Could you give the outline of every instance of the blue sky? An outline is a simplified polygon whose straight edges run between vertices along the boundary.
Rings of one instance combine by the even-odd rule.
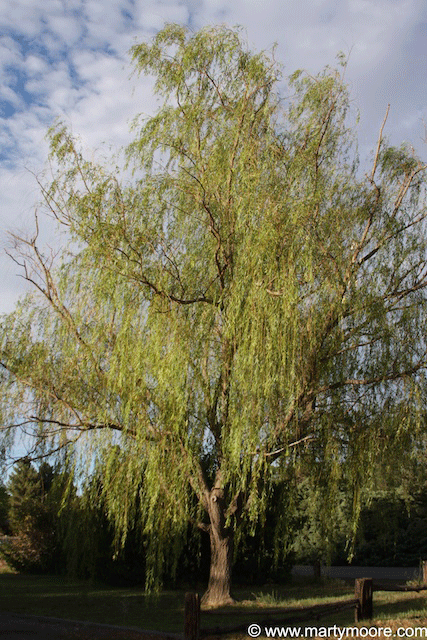
[[[40,175],[46,165],[47,147],[44,138],[47,128],[59,117],[78,135],[90,154],[104,144],[119,147],[129,142],[129,123],[138,112],[153,113],[155,106],[150,78],[131,78],[128,50],[136,42],[148,39],[167,22],[186,24],[196,29],[209,24],[223,23],[244,26],[250,46],[256,49],[270,48],[277,41],[276,58],[285,64],[285,75],[304,67],[313,74],[328,64],[334,65],[337,52],[341,50],[350,55],[346,78],[350,85],[354,107],[360,110],[359,145],[362,157],[374,147],[388,102],[392,105],[386,131],[392,143],[410,142],[423,159],[427,159],[424,124],[427,120],[427,2],[421,0],[4,0],[0,8],[0,270],[0,312],[11,310],[24,289],[24,281],[17,276],[19,270],[3,252],[8,243],[6,230],[32,229],[34,205],[40,197],[34,174]],[[44,225],[44,237],[48,240],[52,229]]]

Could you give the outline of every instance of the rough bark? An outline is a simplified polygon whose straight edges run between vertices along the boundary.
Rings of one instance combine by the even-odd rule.
[[[234,602],[230,592],[231,588],[231,580],[233,559],[234,535],[234,531],[229,527],[225,527],[225,511],[222,490],[214,489],[210,492],[208,510],[210,520],[210,524],[208,528],[210,539],[211,556],[209,580],[207,589],[202,599],[201,603],[206,606],[216,607],[230,604]]]

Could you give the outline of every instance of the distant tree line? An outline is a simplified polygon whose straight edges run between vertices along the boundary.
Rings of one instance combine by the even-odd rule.
[[[93,502],[94,490],[87,495],[78,492],[72,483],[68,472],[44,462],[37,467],[31,462],[24,460],[17,464],[6,485],[0,485],[0,525],[3,536],[0,553],[11,567],[22,572],[63,574],[119,585],[133,585],[146,583],[146,552],[147,542],[137,529],[129,531],[125,541],[118,540],[99,486],[99,501]],[[236,554],[235,565],[236,583],[253,584],[285,581],[289,576],[292,564],[346,564],[349,557],[350,525],[350,492],[343,486],[336,494],[332,513],[326,523],[318,488],[314,488],[307,479],[301,479],[299,500],[279,517],[274,508],[268,510],[264,521],[242,539]],[[402,484],[393,489],[378,489],[365,499],[352,549],[352,564],[382,566],[416,566],[421,559],[427,558],[427,490],[423,482],[414,484],[412,494],[405,493]],[[171,587],[191,583],[207,582],[209,574],[207,540],[201,536],[194,536],[190,530],[184,545],[179,539],[170,544],[181,544],[178,561],[164,564],[164,583]],[[287,488],[278,483],[272,490],[278,494]],[[277,550],[278,540],[284,548]],[[272,496],[272,505],[278,496]]]

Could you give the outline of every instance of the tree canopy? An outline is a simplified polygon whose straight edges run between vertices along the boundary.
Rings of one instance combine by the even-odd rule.
[[[99,163],[85,158],[77,141],[61,123],[49,130],[54,179],[40,182],[45,206],[67,233],[68,245],[56,256],[39,246],[37,236],[14,236],[14,257],[35,289],[1,323],[2,394],[0,401],[5,447],[21,427],[34,435],[33,456],[67,452],[81,478],[99,477],[107,511],[122,541],[136,520],[149,540],[148,583],[155,581],[170,550],[179,553],[179,541],[190,523],[209,534],[211,542],[211,574],[204,602],[215,604],[229,600],[234,536],[263,518],[273,480],[281,478],[288,504],[301,476],[311,476],[330,498],[343,471],[358,493],[368,477],[366,466],[392,447],[406,447],[422,419],[427,356],[425,334],[427,269],[425,226],[425,166],[408,147],[392,148],[383,137],[383,122],[368,173],[360,172],[354,133],[348,125],[350,99],[340,71],[328,67],[315,77],[297,70],[288,80],[286,96],[281,95],[282,73],[273,53],[249,51],[238,31],[222,26],[194,32],[169,24],[149,42],[132,47],[134,70],[156,77],[155,91],[163,101],[154,117],[137,117],[133,125],[134,140],[126,150],[127,172],[121,171],[119,161]]]

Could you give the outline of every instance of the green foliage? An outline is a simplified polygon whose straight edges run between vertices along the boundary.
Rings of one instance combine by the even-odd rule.
[[[38,247],[36,238],[16,238],[16,252],[36,290],[2,321],[0,345],[4,393],[0,399],[7,445],[21,425],[34,431],[36,451],[66,451],[80,481],[95,489],[121,545],[134,527],[147,541],[147,584],[151,587],[179,554],[190,523],[225,536],[255,529],[264,520],[273,482],[285,483],[281,508],[296,504],[299,480],[309,477],[320,490],[324,514],[337,490],[343,470],[355,496],[354,521],[358,513],[358,497],[381,456],[406,449],[410,432],[420,428],[425,389],[426,255],[424,165],[407,150],[394,151],[380,138],[371,173],[359,178],[354,136],[347,126],[350,97],[338,71],[328,68],[314,78],[299,71],[288,80],[293,96],[286,103],[277,92],[282,73],[272,54],[249,52],[236,31],[220,26],[192,32],[171,24],[156,35],[151,43],[134,46],[132,53],[136,71],[156,76],[156,92],[164,100],[154,118],[136,118],[126,158],[134,177],[124,177],[114,160],[109,168],[85,159],[72,136],[60,123],[49,132],[54,180],[42,190],[46,206],[68,232],[68,247],[56,262]]]
[[[294,515],[292,549],[294,553],[295,563],[313,565],[317,562],[328,565],[339,563],[345,559],[347,542],[352,539],[351,522],[351,498],[350,491],[346,491],[341,488],[337,490],[331,501],[326,501],[319,488],[314,486],[311,479],[304,479],[299,486],[297,503]]]
[[[60,513],[66,480],[63,474],[56,472],[48,463],[43,462],[37,470],[27,459],[17,463],[8,483],[9,499],[8,519],[12,535],[5,542],[1,550],[4,557],[9,565],[15,569],[32,572],[61,571],[61,566],[64,560],[61,547],[61,518]]]
[[[125,586],[144,583],[145,569],[145,548],[138,531],[131,530],[127,532],[126,542],[121,546],[115,544],[115,533],[114,528],[106,513],[105,502],[100,495],[100,489],[98,485],[98,496],[95,500],[95,489],[91,486],[80,496],[74,495],[72,501],[68,505],[69,516],[62,520],[62,535],[63,551],[67,575],[74,578],[87,579],[105,584]]]
[[[6,488],[3,484],[0,484],[0,534],[7,534],[9,531],[9,518],[8,518],[10,498]]]
[[[404,496],[401,491],[378,491],[370,497],[368,502],[361,511],[358,533],[354,552],[353,563],[358,565],[375,566],[403,566],[414,567],[427,557],[427,536],[426,532],[427,518],[427,495],[424,487],[422,491],[414,490],[410,496]]]

